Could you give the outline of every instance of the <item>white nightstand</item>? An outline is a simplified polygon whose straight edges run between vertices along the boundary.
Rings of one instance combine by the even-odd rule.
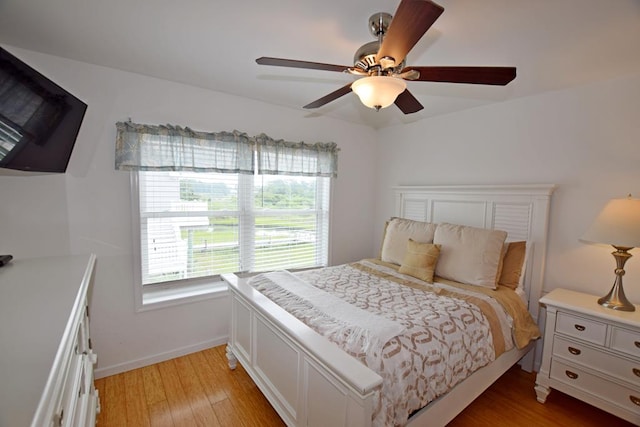
[[[544,339],[544,349],[540,371],[537,375],[535,390],[539,402],[544,403],[552,387],[636,424],[640,424],[640,307],[634,312],[620,312],[600,306],[597,302],[598,297],[578,292],[561,289],[555,289],[540,299],[540,303],[546,307],[546,321]]]

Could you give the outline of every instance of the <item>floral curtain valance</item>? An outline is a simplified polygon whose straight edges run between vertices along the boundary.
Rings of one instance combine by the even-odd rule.
[[[236,173],[254,174],[253,143],[247,135],[236,131],[232,132],[207,133],[170,125],[162,126],[137,124],[130,122],[118,122],[116,142],[116,169],[147,171],[151,170]]]
[[[164,170],[253,174],[257,168],[258,174],[279,174],[333,177],[337,177],[337,154],[339,150],[336,143],[317,143],[291,142],[273,139],[264,134],[254,137],[236,131],[228,132],[207,133],[169,125],[162,126],[138,124],[130,122],[118,122],[116,141],[116,169],[121,170],[159,171]],[[254,152],[257,152],[257,166],[255,162]]]
[[[258,174],[278,174],[335,177],[337,173],[337,157],[338,149],[336,143],[319,143],[309,144],[302,142],[297,143],[280,140],[275,140],[262,134],[255,138],[258,154]]]

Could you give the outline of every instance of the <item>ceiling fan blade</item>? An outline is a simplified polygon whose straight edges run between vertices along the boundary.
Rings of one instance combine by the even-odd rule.
[[[463,83],[493,85],[505,85],[512,81],[516,76],[516,67],[489,67],[427,66],[411,66],[403,69],[402,72],[414,70],[420,73],[419,77],[413,81],[445,82],[452,83]]]
[[[405,114],[409,114],[414,113],[423,109],[423,105],[410,93],[408,89],[406,89],[395,99],[395,105]]]
[[[334,100],[351,92],[352,91],[351,87],[352,83],[350,83],[337,90],[323,97],[304,106],[303,108],[307,109],[311,109],[320,107]]]
[[[389,57],[394,59],[397,66],[405,59],[407,54],[424,34],[433,24],[445,9],[429,0],[402,0],[397,10],[385,35],[381,46],[376,56],[378,64],[382,58]]]
[[[260,65],[282,66],[283,67],[299,68],[320,70],[342,72],[346,71],[350,66],[337,65],[305,61],[287,59],[268,57],[261,57],[256,59],[256,63]]]

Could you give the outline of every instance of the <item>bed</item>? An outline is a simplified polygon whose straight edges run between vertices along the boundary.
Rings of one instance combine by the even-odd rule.
[[[453,388],[412,412],[409,419],[381,414],[381,401],[389,388],[387,373],[369,368],[363,361],[362,352],[336,345],[336,336],[343,334],[326,325],[324,329],[333,331],[328,338],[318,333],[324,326],[299,320],[308,311],[303,305],[296,314],[295,304],[289,305],[277,298],[299,292],[294,301],[307,301],[303,284],[315,281],[323,284],[322,272],[308,272],[293,276],[284,272],[243,279],[235,275],[224,275],[231,293],[231,329],[227,352],[230,368],[234,369],[239,361],[288,426],[371,426],[391,424],[414,426],[432,426],[445,425],[514,364],[519,362],[524,369],[532,370],[536,361],[535,340],[504,348],[493,360],[478,362],[481,367],[474,367],[470,375],[454,384]],[[445,241],[449,225],[452,230],[470,230],[494,238],[502,233],[503,242],[526,242],[526,259],[522,279],[514,290],[533,323],[538,321],[538,300],[542,287],[547,232],[548,214],[553,185],[457,186],[406,186],[394,188],[396,221],[437,224],[440,241]],[[384,258],[385,245],[390,239],[385,231],[380,259],[330,267],[327,274],[353,276],[376,274],[380,268],[386,275],[386,286],[396,286],[395,282],[415,281],[414,275],[401,272]],[[345,310],[339,307],[340,301],[326,299],[325,306],[341,313],[353,311],[354,315],[350,320],[362,325],[364,331],[354,339],[370,349],[379,341],[385,342],[400,331],[394,329],[400,322],[382,322],[374,328],[366,329],[380,319],[355,310]],[[445,276],[444,266],[453,264],[440,257],[437,266]],[[451,281],[436,279],[438,289],[447,289]],[[493,344],[497,343],[497,328],[493,330]],[[375,361],[368,360],[368,366],[377,366]],[[403,333],[414,332],[401,327]]]

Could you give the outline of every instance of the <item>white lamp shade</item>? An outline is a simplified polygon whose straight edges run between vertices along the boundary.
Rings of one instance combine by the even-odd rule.
[[[363,104],[368,107],[376,109],[385,108],[391,105],[396,99],[398,95],[406,89],[406,84],[402,79],[388,76],[369,76],[357,80],[352,84],[351,88],[358,96]]]
[[[614,199],[609,202],[600,213],[592,225],[583,236],[583,240],[598,243],[603,243],[623,247],[627,247],[631,248],[640,246],[640,199],[628,197],[624,199]]]

